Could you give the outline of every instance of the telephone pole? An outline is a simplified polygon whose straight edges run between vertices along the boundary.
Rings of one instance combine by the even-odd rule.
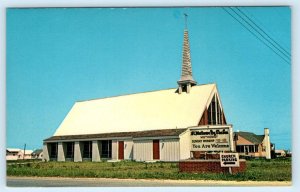
[[[25,142],[24,147],[23,159],[24,161],[25,156],[26,144]]]

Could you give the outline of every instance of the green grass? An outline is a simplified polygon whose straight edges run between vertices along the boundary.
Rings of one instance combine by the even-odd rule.
[[[113,163],[109,162],[77,162],[79,163],[71,162],[39,162],[20,164],[7,165],[7,176],[28,176],[51,177],[70,177],[115,178],[153,179],[179,179],[184,180],[188,179],[199,180],[229,180],[244,181],[248,180],[257,181],[291,181],[291,160],[286,159],[284,160],[253,160],[247,161],[247,172],[233,175],[227,174],[201,173],[203,174],[187,173],[180,173],[178,167],[178,163],[165,163],[161,162],[153,163],[148,163],[128,161],[116,162]]]
[[[39,162],[43,160],[39,159],[27,159],[23,160],[22,159],[18,160],[9,160],[5,161],[9,164],[12,163],[19,163],[34,162]]]

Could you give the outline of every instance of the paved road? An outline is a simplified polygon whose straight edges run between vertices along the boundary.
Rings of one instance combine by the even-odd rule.
[[[141,179],[137,180],[133,179],[117,179],[95,178],[68,178],[46,177],[7,177],[7,186],[10,187],[146,187],[181,186],[279,186],[287,186],[291,185],[291,182],[254,182],[248,181],[244,182],[228,181],[207,181],[199,180],[201,181],[189,180],[147,180]]]

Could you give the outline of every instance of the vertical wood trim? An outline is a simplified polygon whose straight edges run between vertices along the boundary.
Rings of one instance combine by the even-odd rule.
[[[206,107],[205,109],[202,116],[198,125],[208,125],[208,111]]]
[[[207,125],[208,123],[208,112],[207,108],[205,108],[204,115],[204,125]]]
[[[227,124],[225,116],[223,112],[223,110],[221,114],[222,114],[222,125],[226,125]]]

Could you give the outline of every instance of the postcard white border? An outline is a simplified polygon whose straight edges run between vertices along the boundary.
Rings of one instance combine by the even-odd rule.
[[[220,191],[229,192],[236,191],[272,191],[300,191],[299,176],[300,172],[299,161],[299,139],[296,137],[300,135],[300,124],[299,100],[300,96],[300,67],[299,57],[300,53],[299,46],[299,35],[295,35],[300,33],[299,27],[300,9],[300,5],[299,1],[286,0],[259,0],[261,1],[247,0],[244,1],[240,0],[201,0],[203,1],[195,0],[125,0],[55,0],[2,0],[0,3],[0,12],[1,16],[0,29],[0,86],[0,128],[1,132],[0,137],[0,191],[46,191],[52,191],[56,190],[63,191],[120,191],[154,191],[182,191],[186,190],[193,191]],[[6,134],[5,129],[6,119],[5,112],[6,102],[5,104],[6,88],[5,76],[6,70],[5,64],[6,52],[5,48],[6,16],[5,9],[12,7],[24,7],[22,8],[31,7],[173,7],[176,6],[291,6],[292,12],[292,124],[293,128],[292,132],[293,172],[293,187],[257,187],[253,188],[239,187],[201,187],[201,189],[194,187],[189,188],[179,187],[173,188],[169,187],[165,188],[108,188],[32,188],[10,188],[6,187],[6,167],[5,162]]]

